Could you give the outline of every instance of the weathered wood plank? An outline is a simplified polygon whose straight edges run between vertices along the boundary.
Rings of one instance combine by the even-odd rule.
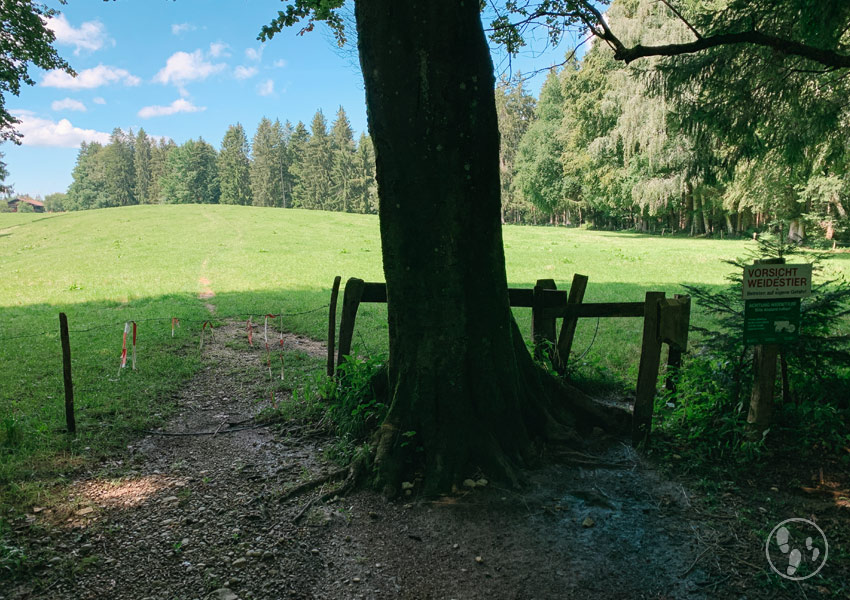
[[[646,443],[650,433],[653,408],[660,363],[661,343],[659,335],[659,301],[665,298],[664,292],[647,292],[644,307],[644,325],[637,386],[633,416],[632,438],[635,445]]]
[[[677,302],[675,305],[667,304],[667,310],[661,309],[661,335],[662,341],[668,343],[668,356],[667,361],[665,387],[675,396],[677,389],[678,374],[681,367],[683,354],[687,349],[691,302],[690,296],[676,294],[673,300],[668,300],[664,303]],[[675,323],[666,323],[671,318],[677,319]],[[669,310],[675,306],[675,310]]]
[[[387,299],[386,284],[382,282],[364,282],[363,285],[362,294],[360,302],[377,303],[386,303]]]
[[[659,331],[662,342],[675,346],[683,351],[686,347],[688,339],[690,310],[691,306],[690,297],[677,295],[673,298],[663,300],[659,303],[660,317]]]
[[[350,278],[346,283],[343,299],[342,313],[340,325],[339,340],[339,346],[337,360],[337,368],[342,364],[344,356],[350,355],[354,329],[357,311],[360,303],[365,281],[355,278]]]
[[[331,378],[335,372],[334,358],[336,327],[336,317],[338,293],[341,281],[341,276],[336,276],[332,286],[329,312],[328,335],[327,374]]]
[[[539,279],[533,290],[532,323],[532,336],[535,358],[539,360],[545,356],[553,360],[556,338],[556,328],[555,317],[547,314],[544,296],[544,291],[556,289],[556,285],[553,279]]]
[[[642,317],[644,314],[644,302],[624,302],[620,303],[593,303],[569,304],[559,309],[548,309],[555,317],[572,318],[582,318],[599,317],[603,318],[612,317]]]
[[[75,436],[76,431],[73,386],[71,366],[71,356],[68,321],[66,313],[59,313],[60,325],[60,336],[63,358],[63,374],[65,397],[65,411],[67,432]]]
[[[577,325],[578,317],[573,316],[563,319],[562,326],[558,337],[557,348],[557,352],[555,358],[555,366],[558,371],[563,374],[566,370]],[[574,274],[567,301],[568,306],[582,304],[588,281],[588,277],[584,275]]]
[[[525,288],[508,288],[510,307],[518,307],[533,308],[534,304],[534,290]],[[563,290],[551,289],[544,289],[543,294],[543,306],[547,308],[560,307],[567,303],[567,292]]]

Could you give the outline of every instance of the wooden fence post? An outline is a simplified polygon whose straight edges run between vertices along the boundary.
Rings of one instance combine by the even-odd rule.
[[[687,350],[687,342],[689,327],[691,303],[688,295],[675,294],[672,303],[678,309],[673,314],[673,323],[665,323],[663,313],[661,326],[662,332],[662,341],[668,343],[668,355],[666,373],[665,387],[675,396],[677,389],[677,376],[682,363],[682,356]]]
[[[665,297],[664,292],[647,292],[645,297],[644,314],[644,322],[640,362],[633,417],[632,436],[634,445],[646,443],[651,429],[652,413],[660,362],[661,341],[659,334],[659,301]]]
[[[65,313],[59,313],[60,327],[60,335],[63,357],[63,368],[65,399],[65,408],[66,424],[68,433],[75,435],[76,431],[72,375],[71,368],[71,357],[68,322],[67,317]]]
[[[754,378],[747,421],[751,426],[754,433],[760,435],[771,425],[773,410],[777,360],[780,347],[776,344],[754,345],[753,366],[753,372]],[[756,260],[754,264],[785,264],[785,257],[773,258]]]
[[[533,289],[532,324],[532,338],[534,346],[534,359],[541,360],[544,356],[544,347],[546,356],[551,360],[553,359],[556,336],[556,319],[547,314],[544,296],[544,290],[556,290],[556,285],[553,279],[539,279]]]
[[[364,280],[356,278],[349,278],[346,283],[344,292],[339,335],[339,345],[336,369],[343,363],[343,357],[350,354],[356,316],[357,312],[364,288]]]
[[[575,334],[578,318],[565,316],[562,322],[562,326],[558,337],[556,359],[556,368],[561,375],[565,373]],[[568,305],[573,304],[582,304],[588,281],[588,277],[584,275],[574,274],[567,301]]]
[[[341,278],[340,276],[336,276],[333,283],[330,302],[329,312],[328,335],[327,376],[332,377],[335,371],[334,358],[336,327],[336,319],[337,301]]]
[[[754,380],[747,420],[756,434],[760,434],[771,426],[774,400],[774,391],[777,368],[777,359],[779,352],[779,346],[774,344],[755,345],[753,358]]]

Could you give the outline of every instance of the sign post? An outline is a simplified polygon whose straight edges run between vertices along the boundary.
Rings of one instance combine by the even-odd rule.
[[[776,365],[780,345],[797,340],[799,335],[801,298],[811,296],[812,264],[785,264],[785,258],[759,260],[744,267],[742,291],[745,302],[744,319],[744,344],[754,346],[754,379],[748,416],[747,420],[758,434],[762,434],[770,425],[772,416]]]
[[[796,341],[799,335],[800,319],[800,298],[782,298],[769,300],[749,300],[745,302],[744,327],[744,341],[745,345],[781,344]]]
[[[782,263],[767,264],[761,261],[744,267],[743,288],[743,300],[762,300],[810,297],[811,292],[812,264],[784,264],[784,258]]]

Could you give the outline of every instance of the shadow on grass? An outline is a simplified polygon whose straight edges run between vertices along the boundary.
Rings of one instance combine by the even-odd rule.
[[[723,242],[727,241],[732,242],[751,241],[751,238],[747,236],[724,236],[724,238],[708,236],[691,236],[685,233],[666,233],[662,235],[659,233],[651,233],[632,231],[616,231],[587,229],[586,231],[598,234],[603,234],[610,237],[617,237],[637,239],[670,240],[670,239],[691,241],[698,242],[708,241]]]
[[[18,481],[60,476],[71,466],[111,453],[145,428],[153,427],[167,419],[176,393],[205,365],[198,348],[205,322],[215,327],[229,320],[246,323],[249,316],[254,324],[254,343],[262,343],[266,314],[279,315],[269,319],[274,335],[282,320],[283,330],[327,341],[330,280],[327,289],[258,290],[247,292],[224,292],[203,300],[190,293],[137,298],[127,302],[104,301],[59,305],[39,304],[15,307],[0,307],[0,439],[0,486]],[[621,382],[622,388],[634,387],[640,351],[642,319],[628,319],[581,319],[573,348],[583,380],[604,379]],[[358,314],[353,346],[362,354],[386,353],[388,345],[386,304],[361,304]],[[61,310],[68,315],[78,434],[73,440],[64,433],[64,397],[58,315]],[[591,278],[585,298],[587,302],[642,301],[646,291],[683,292],[661,286],[605,283],[595,284]],[[128,368],[120,369],[125,322],[137,322],[136,371],[131,369],[132,345],[128,339]],[[531,309],[513,309],[522,333],[530,338]],[[533,287],[533,283],[511,283],[511,287]],[[172,317],[180,320],[172,336]],[[247,326],[239,343],[247,344]],[[558,282],[559,289],[568,289],[569,282]],[[694,309],[694,321],[701,321],[698,308]],[[206,329],[205,344],[214,343]],[[340,300],[336,322],[338,328],[341,312]]]

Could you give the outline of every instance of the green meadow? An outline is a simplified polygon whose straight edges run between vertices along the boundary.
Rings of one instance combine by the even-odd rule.
[[[284,329],[322,340],[327,339],[327,306],[334,275],[383,281],[377,217],[351,214],[229,206],[167,205],[138,206],[49,215],[0,215],[0,488],[58,473],[125,442],[133,432],[161,421],[168,412],[170,396],[203,365],[197,350],[203,321],[216,324],[230,318],[260,322],[265,313],[283,313]],[[506,226],[504,230],[508,277],[511,286],[531,287],[538,278],[553,278],[561,290],[567,288],[575,272],[590,276],[585,302],[640,301],[647,290],[682,293],[681,283],[722,286],[730,267],[721,261],[744,255],[751,242],[655,237],[574,229]],[[633,387],[637,369],[641,324],[639,319],[605,319],[580,321],[574,346],[586,378],[609,377]],[[67,312],[70,326],[79,436],[71,441],[64,434],[62,371],[58,312]],[[386,352],[387,343],[384,305],[361,305],[354,343],[362,354]],[[118,370],[125,321],[138,322],[138,370]],[[530,309],[514,309],[523,332],[530,330]],[[850,273],[850,254],[837,255],[834,268]],[[695,306],[693,321],[705,325],[705,318]],[[171,318],[181,319],[172,338]],[[209,288],[215,296],[199,298]]]

